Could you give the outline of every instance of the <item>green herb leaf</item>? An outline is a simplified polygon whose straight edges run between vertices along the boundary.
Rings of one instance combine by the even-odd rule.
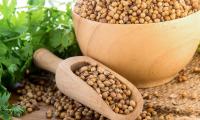
[[[28,16],[26,12],[19,12],[21,13],[17,13],[14,17],[13,15],[10,20],[11,25],[11,29],[15,32],[20,33],[26,32],[28,28]]]
[[[11,117],[7,111],[0,111],[0,118],[2,118],[4,120],[11,120]],[[5,109],[4,107],[3,109]]]
[[[5,92],[1,92],[0,95],[0,118],[2,118],[4,120],[11,120],[11,116],[19,117],[20,116],[25,112],[24,108],[21,107],[17,105],[13,105],[15,106],[9,104],[8,101],[11,95],[11,94],[6,91],[5,89],[1,88],[0,90],[2,90]]]
[[[30,5],[37,6],[43,6],[45,4],[45,0],[28,0],[28,4]]]
[[[0,57],[4,55],[6,55],[6,54],[8,51],[8,49],[6,45],[0,41]]]
[[[7,105],[8,103],[9,97],[10,99],[10,94],[6,92],[2,94],[0,94],[0,106]]]
[[[9,0],[2,0],[2,4],[0,6],[0,10],[3,15],[5,19],[9,19],[9,17],[11,17],[15,10],[17,4],[16,0],[11,0],[9,3]]]
[[[18,117],[22,116],[23,112],[24,114],[25,109],[18,105],[14,105],[16,106],[11,106],[11,112],[13,116]]]
[[[16,106],[11,105],[7,102],[11,94],[7,92],[6,86],[14,86],[16,82],[21,81],[27,68],[33,69],[34,67],[32,64],[32,58],[34,51],[41,47],[47,48],[56,54],[61,57],[67,57],[79,54],[80,50],[77,44],[75,34],[72,25],[71,9],[70,2],[67,6],[66,11],[60,11],[53,7],[48,8],[44,7],[45,0],[27,0],[28,4],[26,7],[27,11],[20,10],[20,8],[16,8],[17,3],[16,0],[2,0],[2,2],[0,5],[0,13],[4,16],[0,20],[0,118],[5,119],[11,119],[11,116],[19,116],[24,112],[23,108]]]

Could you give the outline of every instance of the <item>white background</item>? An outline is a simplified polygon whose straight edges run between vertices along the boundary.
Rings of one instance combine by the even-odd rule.
[[[52,6],[56,7],[60,10],[61,10],[65,11],[66,5],[66,3],[71,1],[73,0],[44,0],[46,1],[45,6],[48,7]],[[27,7],[27,1],[29,0],[17,0],[17,7],[21,9],[17,9],[17,11],[26,11],[27,10],[26,5]],[[1,13],[0,14],[0,19],[4,18],[3,17]],[[10,4],[12,0],[8,0],[8,4]],[[0,0],[0,5],[2,2],[2,0]]]
[[[65,10],[65,4],[70,1],[73,1],[71,0],[46,0],[45,6],[48,6],[46,7],[51,6],[53,6],[51,5],[58,7],[58,9],[63,10]],[[26,6],[26,4],[28,0],[17,0],[17,5],[18,7],[22,7]],[[0,0],[0,3],[2,3],[2,0]],[[7,0],[10,1],[12,0]]]

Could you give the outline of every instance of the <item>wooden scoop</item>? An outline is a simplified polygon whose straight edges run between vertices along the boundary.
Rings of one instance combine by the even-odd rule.
[[[63,60],[57,57],[47,50],[43,48],[41,48],[34,53],[34,61],[37,66],[41,68],[49,71],[55,73],[56,82],[57,86],[62,93],[77,101],[90,108],[96,111],[106,117],[112,120],[133,120],[137,118],[141,112],[143,107],[143,101],[142,97],[137,88],[133,85],[127,80],[102,64],[88,57],[84,56],[72,57],[65,60]],[[136,106],[134,109],[134,111],[127,115],[119,114],[115,113],[104,101],[93,88],[88,85],[87,83],[82,80],[76,75],[72,72],[74,71],[87,64],[87,63],[96,64],[109,71],[118,78],[121,82],[125,84],[131,89],[132,93],[132,99],[136,101]]]

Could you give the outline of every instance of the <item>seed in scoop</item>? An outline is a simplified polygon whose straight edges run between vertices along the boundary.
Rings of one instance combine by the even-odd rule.
[[[132,112],[136,106],[136,103],[131,97],[132,94],[130,89],[124,84],[114,75],[110,72],[97,65],[94,65],[88,64],[84,66],[83,66],[73,72],[83,80],[97,92],[107,104],[111,107],[114,112],[121,114],[128,114]],[[87,73],[89,74],[83,78],[84,77],[80,77]],[[115,5],[115,3],[112,4]],[[117,18],[116,15],[115,18]]]

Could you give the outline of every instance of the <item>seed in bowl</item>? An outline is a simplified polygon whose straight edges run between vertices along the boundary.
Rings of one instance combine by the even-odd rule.
[[[200,10],[200,1],[198,0],[77,0],[74,10],[74,12],[84,18],[95,21],[104,23],[119,24],[139,24],[156,23],[161,22],[168,21],[180,18],[185,17]]]
[[[102,98],[106,103],[107,104],[111,107],[114,112],[121,114],[128,114],[132,112],[136,106],[136,102],[131,98],[132,94],[131,90],[124,84],[114,75],[110,72],[107,70],[106,70],[95,64],[91,65],[92,64],[88,64],[83,66],[74,72],[78,76],[96,91]]]

